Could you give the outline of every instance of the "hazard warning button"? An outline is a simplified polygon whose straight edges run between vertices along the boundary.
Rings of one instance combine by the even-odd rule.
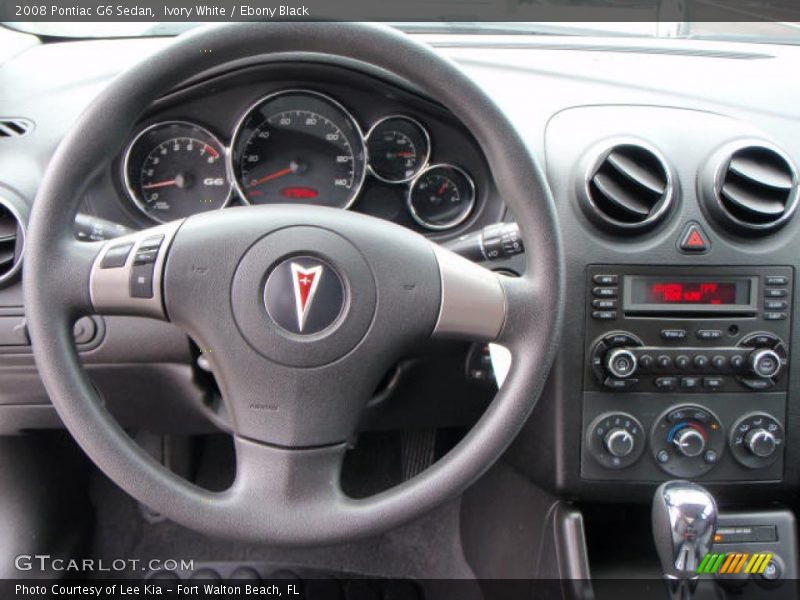
[[[678,247],[681,252],[689,254],[702,254],[708,252],[710,248],[710,244],[709,239],[701,227],[698,222],[690,221],[684,229],[679,239]]]

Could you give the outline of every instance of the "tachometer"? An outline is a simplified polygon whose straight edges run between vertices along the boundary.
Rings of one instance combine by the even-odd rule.
[[[276,93],[261,100],[250,109],[240,121],[233,138],[231,158],[235,182],[242,197],[254,204],[277,203],[302,203],[343,208],[350,207],[362,186],[366,171],[366,154],[362,131],[353,117],[337,102],[319,93],[305,90],[293,90]]]
[[[130,144],[125,154],[124,173],[127,190],[137,207],[148,216],[159,222],[167,222],[201,212],[223,208],[230,200],[231,184],[227,175],[223,145],[213,134],[198,125],[180,121],[170,121],[151,125],[138,134]]]
[[[408,192],[407,202],[411,215],[419,224],[428,229],[441,230],[456,226],[464,221],[470,214],[474,205],[476,195],[474,183],[468,174],[460,168],[446,164],[438,164],[425,169],[412,183]]]

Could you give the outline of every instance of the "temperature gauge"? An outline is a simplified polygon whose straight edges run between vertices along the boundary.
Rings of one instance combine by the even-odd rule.
[[[369,158],[369,170],[374,176],[383,181],[391,183],[403,183],[411,180],[424,168],[428,161],[430,153],[430,140],[427,132],[420,123],[408,117],[402,116],[392,116],[380,120],[372,127],[367,136],[367,146]]]
[[[451,228],[461,223],[469,216],[475,203],[476,193],[473,181],[465,171],[452,165],[442,164],[428,167],[414,180],[409,189],[407,202],[411,215],[417,223],[428,229],[439,230]]]

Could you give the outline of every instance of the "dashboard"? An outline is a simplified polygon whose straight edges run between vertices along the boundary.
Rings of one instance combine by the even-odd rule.
[[[431,236],[445,238],[497,219],[503,209],[482,154],[469,133],[445,109],[411,91],[376,78],[356,77],[351,70],[310,62],[297,65],[273,64],[239,70],[196,83],[168,97],[141,121],[114,166],[109,178],[117,191],[137,213],[135,219],[161,223],[206,211],[240,205],[285,203],[308,204],[353,210],[386,219]]]
[[[464,68],[507,114],[546,174],[557,208],[566,275],[566,330],[546,391],[506,458],[544,488],[576,500],[649,501],[656,482],[688,476],[738,498],[794,493],[800,486],[800,370],[796,318],[798,237],[799,83],[787,75],[800,58],[797,48],[673,40],[612,40],[451,35],[421,37]],[[87,184],[82,212],[136,229],[179,216],[261,202],[320,203],[391,220],[440,242],[509,219],[482,152],[468,130],[441,105],[398,80],[364,66],[305,56],[267,63],[257,60],[187,83],[152,106],[121,144],[111,166]],[[32,202],[39,178],[59,141],[83,108],[121,68],[164,45],[164,40],[111,40],[35,46],[0,65],[4,111],[36,124],[30,135],[0,140],[0,196]],[[189,344],[167,325],[109,318],[95,324],[95,335],[79,349],[95,379],[128,424],[140,424],[149,412],[160,416],[165,428],[198,426],[157,399],[166,393],[196,408],[205,401],[190,368]],[[435,349],[454,369],[423,368],[401,386],[408,397],[435,394],[390,413],[394,422],[419,428],[475,416],[478,403],[459,387],[464,365],[458,351]],[[6,392],[0,393],[5,432],[58,424],[41,416],[46,403],[24,344],[0,350]],[[0,316],[22,318],[25,304],[18,285],[0,287]],[[525,270],[524,256],[491,265],[511,273]],[[152,377],[143,391],[141,368]],[[122,364],[139,367],[121,376]]]

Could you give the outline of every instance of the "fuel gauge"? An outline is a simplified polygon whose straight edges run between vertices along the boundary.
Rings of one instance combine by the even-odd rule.
[[[470,214],[475,202],[476,193],[473,181],[465,171],[452,165],[440,164],[427,168],[414,180],[409,189],[407,202],[412,218],[425,228],[433,230],[444,230],[462,223]]]
[[[411,180],[424,168],[428,161],[430,153],[430,140],[427,132],[421,124],[412,118],[404,116],[390,116],[378,121],[367,134],[367,147],[369,158],[369,170],[376,178],[389,183],[403,183]]]

